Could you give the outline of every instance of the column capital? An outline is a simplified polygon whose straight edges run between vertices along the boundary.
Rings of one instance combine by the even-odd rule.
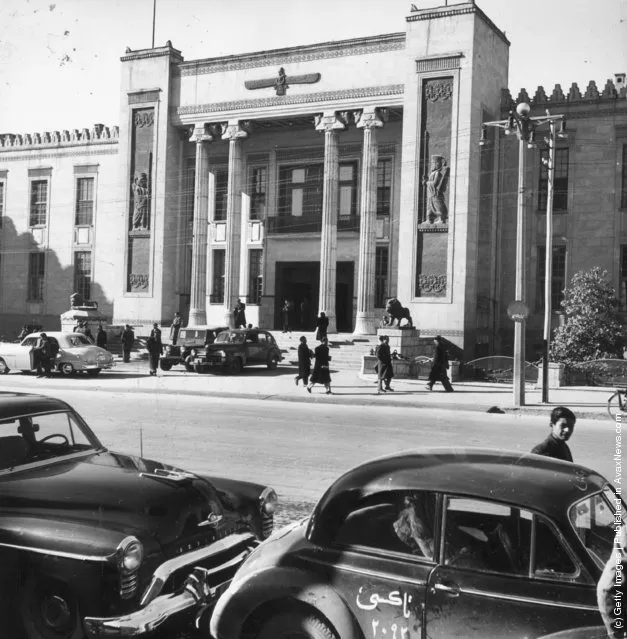
[[[221,140],[235,140],[245,138],[247,137],[251,129],[251,125],[250,121],[229,120],[228,122],[221,123]]]
[[[343,130],[347,128],[350,116],[350,112],[337,112],[332,111],[314,115],[314,123],[316,131],[326,132],[336,130]]]
[[[212,125],[208,123],[200,123],[194,125],[189,140],[196,143],[203,142],[211,142],[214,138],[214,133],[212,129]]]
[[[383,108],[371,107],[367,107],[362,110],[355,112],[355,119],[357,128],[362,128],[366,129],[383,127],[388,118],[388,110]]]

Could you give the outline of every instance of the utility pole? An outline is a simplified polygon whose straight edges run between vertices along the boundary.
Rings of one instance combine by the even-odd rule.
[[[525,259],[526,239],[525,188],[526,150],[535,147],[535,129],[540,125],[557,120],[561,120],[563,116],[550,116],[530,117],[531,106],[526,103],[519,103],[514,111],[510,111],[506,120],[483,122],[482,127],[480,145],[484,146],[487,142],[487,126],[503,129],[506,135],[516,134],[519,143],[518,182],[516,253],[515,286],[515,300],[508,306],[508,315],[514,322],[513,385],[513,407],[525,406],[525,323],[530,311],[526,304],[526,263]],[[547,244],[547,252],[550,252],[551,245]],[[547,267],[547,277],[552,277]],[[548,370],[548,361],[543,369]],[[552,184],[550,200],[552,204]]]

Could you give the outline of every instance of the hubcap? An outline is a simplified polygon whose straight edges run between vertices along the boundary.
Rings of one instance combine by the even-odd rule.
[[[68,375],[72,373],[73,369],[71,365],[69,364],[65,364],[62,366],[62,370],[64,374]]]
[[[54,629],[61,629],[67,627],[71,621],[71,612],[68,603],[61,597],[57,595],[53,595],[45,598],[42,602],[42,618],[47,626]]]

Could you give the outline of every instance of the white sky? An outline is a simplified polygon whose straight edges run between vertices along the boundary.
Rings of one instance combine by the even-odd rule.
[[[118,125],[119,93],[119,60],[127,46],[136,49],[151,47],[153,0],[0,0],[0,132],[20,133],[89,127],[95,122]],[[170,40],[187,60],[402,31],[411,3],[407,0],[157,0],[155,44],[160,47]],[[539,83],[549,92],[559,82],[566,91],[575,80],[583,91],[592,78],[600,88],[617,72],[627,72],[627,0],[477,0],[477,4],[510,39],[510,89],[515,96],[523,85],[532,96]],[[439,5],[439,0],[414,0],[419,7]]]

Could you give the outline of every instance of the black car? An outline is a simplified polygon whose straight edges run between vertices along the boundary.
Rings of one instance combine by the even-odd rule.
[[[270,488],[246,482],[194,474],[154,461],[114,452],[105,448],[81,417],[65,401],[37,395],[0,392],[0,605],[2,636],[17,637],[24,633],[28,639],[80,639],[90,632],[99,636],[135,636],[158,628],[173,615],[211,605],[228,584],[238,566],[257,543],[271,535],[277,494]]]
[[[270,332],[256,328],[254,329],[237,329],[225,330],[218,335],[213,343],[197,355],[194,361],[194,369],[199,373],[222,371],[238,375],[245,366],[258,365],[264,365],[271,370],[276,369],[279,363],[283,358],[281,350]]]
[[[616,522],[627,510],[609,482],[598,473],[579,465],[536,455],[472,449],[427,449],[416,452],[389,456],[358,466],[336,481],[317,504],[310,518],[278,531],[248,557],[212,613],[210,635],[215,639],[365,639],[535,638],[569,628],[602,625],[596,598],[596,584],[613,548]]]
[[[191,372],[194,371],[193,362],[199,352],[203,352],[206,347],[214,342],[217,335],[228,328],[224,326],[199,326],[193,327],[187,327],[180,329],[177,339],[176,345],[168,344],[165,346],[164,353],[160,359],[160,366],[162,370],[169,371],[172,367],[180,364],[184,364],[187,371]]]

